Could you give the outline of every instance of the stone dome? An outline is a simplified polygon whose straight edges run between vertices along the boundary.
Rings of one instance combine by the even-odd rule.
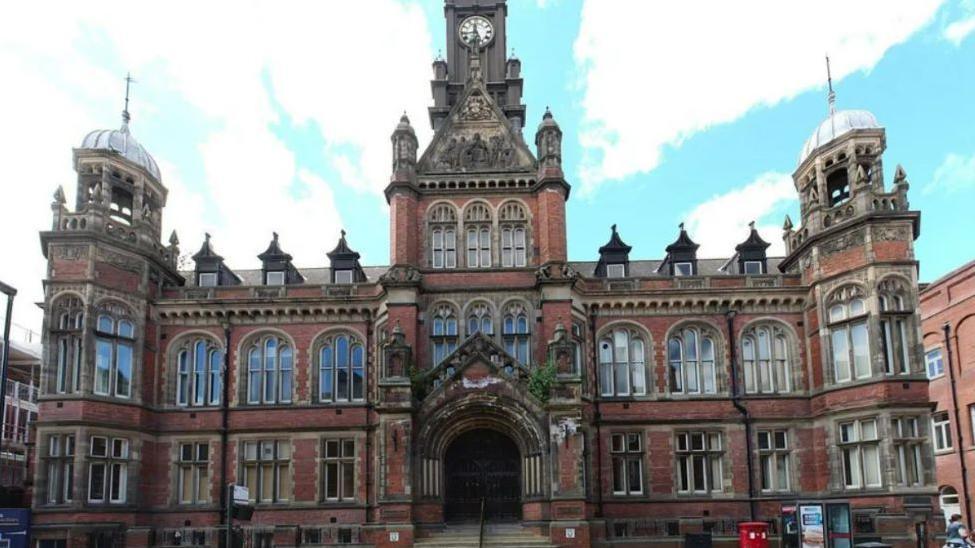
[[[127,122],[123,122],[121,128],[116,130],[98,130],[92,131],[85,136],[81,144],[80,149],[112,151],[121,155],[131,162],[143,168],[157,180],[161,180],[159,168],[156,162],[148,152],[134,137],[130,132]]]
[[[878,129],[882,127],[871,112],[864,110],[841,110],[832,113],[819,125],[806,142],[799,157],[799,164],[803,163],[814,151],[851,131],[861,129]]]

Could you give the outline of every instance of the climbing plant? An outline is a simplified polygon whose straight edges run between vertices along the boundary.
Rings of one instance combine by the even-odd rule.
[[[542,365],[538,366],[531,371],[528,381],[528,386],[529,392],[542,402],[548,402],[551,390],[555,383],[556,377],[556,367],[553,361],[549,361]]]

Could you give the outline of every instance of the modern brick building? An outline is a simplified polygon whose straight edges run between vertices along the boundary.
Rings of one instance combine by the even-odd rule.
[[[689,534],[707,533],[733,544],[739,520],[768,520],[776,540],[793,546],[797,504],[821,503],[829,547],[876,539],[904,547],[932,543],[940,521],[928,419],[930,411],[917,308],[917,265],[912,248],[921,215],[909,209],[907,177],[899,166],[885,187],[885,131],[870,112],[830,110],[803,148],[794,176],[802,219],[784,226],[786,257],[766,257],[767,244],[754,229],[724,258],[700,258],[691,236],[682,227],[662,259],[635,259],[615,226],[591,263],[567,260],[565,205],[571,191],[562,169],[561,130],[550,112],[541,117],[532,146],[525,140],[520,61],[506,56],[505,1],[446,0],[446,58],[433,62],[432,141],[422,150],[405,115],[392,133],[389,266],[363,267],[345,234],[318,268],[297,268],[276,235],[261,255],[262,270],[233,272],[206,237],[191,272],[178,270],[179,240],[160,234],[167,194],[159,169],[128,128],[91,132],[74,151],[78,199],[70,210],[61,191],[54,196],[52,229],[40,235],[49,266],[45,287],[46,333],[34,499],[35,535],[42,547],[216,545],[223,520],[221,501],[228,483],[247,485],[256,510],[243,535],[253,546],[342,544],[410,547],[452,532],[443,524],[480,519],[508,521],[559,546],[678,544]]]
[[[975,262],[970,262],[928,285],[920,293],[923,341],[927,371],[930,379],[930,396],[936,406],[932,418],[932,440],[937,466],[937,481],[941,497],[941,506],[946,516],[956,513],[961,514],[967,523],[971,523],[972,514],[971,503],[973,490],[971,473],[974,462],[971,450],[975,441],[975,350]]]

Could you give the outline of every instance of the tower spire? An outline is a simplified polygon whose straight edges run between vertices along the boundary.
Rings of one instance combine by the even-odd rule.
[[[130,92],[130,85],[135,82],[130,73],[127,73],[125,80],[126,83],[124,109],[122,114],[123,122],[126,126],[130,120],[129,106]]]
[[[831,74],[830,59],[827,54],[825,58],[826,62],[827,75],[828,83],[828,113],[831,117],[836,112],[835,103],[836,95],[833,89],[832,82]]]

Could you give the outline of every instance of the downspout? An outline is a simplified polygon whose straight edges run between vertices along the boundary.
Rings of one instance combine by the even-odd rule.
[[[752,439],[752,420],[746,407],[742,404],[738,384],[737,350],[735,345],[734,326],[735,310],[729,309],[726,313],[729,351],[732,403],[737,411],[741,414],[745,429],[747,478],[749,510],[750,521],[756,521],[756,502],[754,496],[754,473]]]
[[[960,414],[956,389],[956,380],[954,370],[952,355],[952,349],[950,339],[950,332],[951,328],[949,322],[943,324],[944,339],[947,361],[947,366],[950,382],[952,404],[954,411],[954,416],[957,444],[956,450],[959,460],[965,505],[965,523],[971,524],[972,515],[966,463],[963,448],[963,437]]]
[[[590,385],[593,392],[593,399],[595,403],[594,422],[596,433],[596,446],[595,450],[596,460],[597,500],[597,506],[596,517],[603,518],[603,510],[602,446],[600,423],[601,423],[600,400],[600,392],[598,386],[598,374],[595,368],[598,368],[598,354],[596,336],[596,308],[590,305],[589,310],[589,324],[591,347],[591,362],[593,365],[593,370],[595,382]]]
[[[228,442],[229,420],[229,400],[231,337],[231,327],[229,322],[223,324],[225,350],[224,354],[221,414],[221,463],[220,488],[220,506],[217,511],[220,517],[220,525],[226,524],[226,509],[228,502],[227,497],[228,489],[227,485],[228,473]]]
[[[366,426],[365,447],[364,451],[365,457],[365,501],[368,521],[370,507],[370,498],[372,490],[371,478],[372,466],[371,444],[372,430],[371,416],[373,409],[373,399],[368,396],[368,385],[371,379],[378,379],[381,374],[378,370],[381,360],[378,352],[373,353],[368,350],[372,349],[373,328],[371,310],[366,310],[366,337],[365,346],[367,354],[366,367],[366,377],[365,381],[367,386],[363,386],[365,399],[368,403],[366,409]],[[368,367],[370,354],[373,358],[372,363],[374,366],[370,372]]]

